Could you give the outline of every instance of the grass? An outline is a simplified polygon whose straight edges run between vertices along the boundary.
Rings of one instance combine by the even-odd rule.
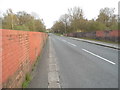
[[[116,44],[120,44],[120,42],[116,42],[103,40],[92,39],[88,38],[79,38],[82,39],[91,40],[95,41],[99,41],[107,43]]]
[[[25,79],[25,80],[22,85],[22,88],[27,88],[31,80],[31,75],[28,73],[27,72]]]
[[[29,84],[32,79],[32,77],[30,73],[27,73],[25,77],[25,80],[22,85],[22,88],[27,88]],[[35,68],[38,63],[40,56],[38,56],[37,59],[32,68],[32,70],[33,72]]]

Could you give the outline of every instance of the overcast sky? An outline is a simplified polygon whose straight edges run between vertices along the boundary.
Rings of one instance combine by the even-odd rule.
[[[0,11],[4,12],[8,9],[10,8],[14,11],[12,12],[24,11],[28,12],[40,17],[41,19],[42,17],[47,28],[49,28],[53,25],[54,21],[58,20],[60,16],[66,13],[67,13],[68,9],[68,8],[72,8],[76,6],[82,8],[84,13],[84,16],[88,19],[97,18],[98,13],[99,15],[99,10],[102,8],[107,7],[111,8],[115,8],[115,14],[119,13],[118,12],[118,3],[120,0],[0,0]],[[34,12],[36,13],[31,13]]]

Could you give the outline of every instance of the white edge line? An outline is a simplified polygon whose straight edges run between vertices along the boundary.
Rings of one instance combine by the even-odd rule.
[[[102,57],[89,51],[85,49],[82,49],[82,50],[95,56],[104,60],[105,61],[106,61],[114,65],[117,64],[113,62]]]

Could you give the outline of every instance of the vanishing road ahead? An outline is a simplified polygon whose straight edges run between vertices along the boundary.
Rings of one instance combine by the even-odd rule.
[[[74,40],[73,39],[61,36],[57,36],[53,34],[50,34],[49,36],[49,40],[51,43],[55,54],[56,60],[58,64],[59,69],[60,81],[62,88],[117,88],[118,86],[118,50],[106,47],[93,44],[92,44],[85,42]]]

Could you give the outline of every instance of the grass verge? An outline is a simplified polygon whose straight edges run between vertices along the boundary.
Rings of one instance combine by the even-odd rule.
[[[92,39],[88,38],[81,38],[79,39],[84,39],[89,40],[98,41],[107,43],[114,44],[120,44],[120,42],[116,42],[103,40]]]

